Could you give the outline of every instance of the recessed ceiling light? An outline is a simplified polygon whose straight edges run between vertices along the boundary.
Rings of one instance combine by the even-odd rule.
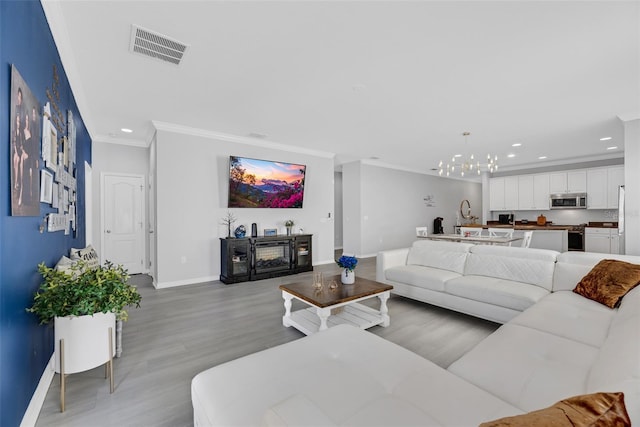
[[[455,154],[454,157],[457,158],[462,157],[462,154]]]
[[[523,145],[520,143],[515,143],[511,145],[513,146],[511,147],[519,147]]]
[[[131,133],[134,131],[128,128],[121,128],[121,131],[125,133]]]
[[[618,148],[617,146],[609,146],[608,145],[607,150],[614,150]]]
[[[604,137],[599,139],[601,140],[599,141],[605,141],[610,140],[613,138],[611,137]]]
[[[539,156],[538,159],[541,160],[547,159],[547,156]]]
[[[512,158],[516,156],[516,155],[512,153],[507,155],[508,158]]]

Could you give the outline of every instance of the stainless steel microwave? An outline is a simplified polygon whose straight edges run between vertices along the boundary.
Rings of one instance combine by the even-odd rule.
[[[562,194],[550,194],[550,209],[587,209],[587,193],[564,193]]]

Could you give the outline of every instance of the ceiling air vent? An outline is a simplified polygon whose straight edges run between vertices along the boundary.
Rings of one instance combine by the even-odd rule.
[[[132,29],[130,45],[130,51],[164,61],[179,65],[188,46],[183,43],[170,38],[166,36],[132,24]]]

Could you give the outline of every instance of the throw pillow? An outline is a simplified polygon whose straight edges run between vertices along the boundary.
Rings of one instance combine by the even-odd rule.
[[[598,393],[576,396],[560,401],[547,408],[516,416],[503,418],[493,421],[482,423],[479,427],[505,427],[509,426],[518,427],[593,427],[602,426],[631,427],[631,422],[624,403],[624,393]]]
[[[63,272],[69,275],[71,275],[72,271],[71,268],[75,263],[76,262],[65,256],[62,256],[55,266],[54,269],[57,271]]]
[[[587,275],[583,277],[573,290],[576,293],[605,305],[611,308],[615,308],[620,302],[623,296],[640,283],[640,265],[617,260],[606,259],[600,261]]]
[[[72,260],[81,260],[85,262],[87,268],[99,268],[100,264],[99,258],[94,248],[90,245],[86,246],[88,247],[82,249],[78,249],[72,248],[70,251],[70,256]]]

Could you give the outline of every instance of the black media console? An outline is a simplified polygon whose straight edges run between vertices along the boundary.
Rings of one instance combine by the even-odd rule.
[[[221,269],[220,280],[226,284],[248,281],[258,280],[309,271],[313,271],[312,260],[312,234],[297,234],[299,235],[232,238],[221,239]]]

